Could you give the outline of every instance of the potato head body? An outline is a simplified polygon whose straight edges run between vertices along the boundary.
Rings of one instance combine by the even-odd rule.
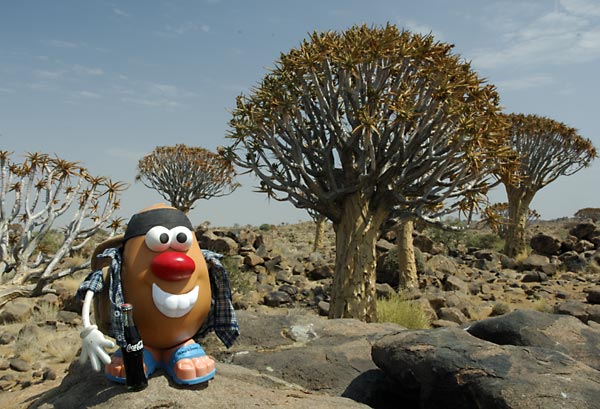
[[[215,371],[214,362],[194,340],[211,311],[211,281],[207,264],[187,217],[177,209],[161,204],[146,208],[131,218],[121,244],[122,260],[118,274],[112,278],[120,280],[124,301],[133,305],[134,320],[145,346],[144,361],[147,377],[156,369],[164,369],[177,384],[197,384],[213,378]],[[82,286],[79,290],[86,289],[83,313],[84,329],[81,334],[83,341],[82,362],[89,358],[95,370],[99,370],[99,361],[106,364],[105,372],[109,379],[123,383],[125,372],[122,357],[116,352],[109,360],[103,349],[111,345],[96,328],[89,323],[89,307],[93,294],[88,287]],[[238,329],[234,318],[234,330]],[[114,309],[115,300],[111,300]]]

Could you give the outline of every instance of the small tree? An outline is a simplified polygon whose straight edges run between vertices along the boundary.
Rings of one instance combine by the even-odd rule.
[[[0,151],[0,307],[17,296],[38,296],[50,290],[48,285],[60,278],[89,267],[91,260],[66,268],[61,268],[61,262],[69,252],[81,249],[91,237],[104,227],[109,227],[113,233],[120,225],[120,220],[109,221],[114,211],[119,208],[118,196],[125,186],[122,182],[113,182],[103,177],[92,177],[81,165],[39,153],[29,153],[22,164],[11,163],[9,151]],[[62,228],[57,252],[48,255],[41,244],[61,216],[71,220]]]
[[[232,193],[239,185],[233,181],[235,174],[233,166],[219,155],[199,147],[189,147],[182,144],[167,146],[158,147],[138,162],[136,181],[141,181],[145,186],[155,190],[174,207],[186,213],[193,208],[193,204],[200,199],[208,199],[227,195]]]
[[[312,252],[317,252],[323,245],[324,236],[325,230],[326,218],[325,216],[315,212],[313,209],[308,209],[308,212],[315,224],[315,233]]]
[[[509,222],[507,228],[504,252],[509,256],[515,256],[526,251],[527,246],[526,237],[526,223],[530,204],[537,192],[561,176],[569,176],[588,166],[597,155],[596,150],[590,140],[582,138],[576,130],[564,124],[548,118],[536,115],[508,114],[506,117],[509,125],[505,136],[506,145],[515,152],[519,159],[519,166],[510,168],[498,167],[497,176],[504,186],[507,193]]]
[[[311,209],[331,220],[336,236],[336,261],[330,311],[330,318],[351,317],[369,321],[375,320],[375,245],[380,227],[396,206],[403,217],[423,216],[424,209],[439,209],[431,215],[438,216],[443,209],[439,205],[459,196],[473,199],[487,188],[482,176],[505,155],[496,133],[498,96],[492,86],[484,84],[459,57],[451,54],[452,45],[435,42],[431,36],[414,35],[390,25],[380,29],[363,26],[353,27],[345,32],[314,33],[296,49],[282,55],[276,66],[248,96],[239,96],[231,122],[233,144],[223,152],[239,166],[252,171],[260,178],[260,190],[278,200],[288,200],[298,208]],[[454,211],[465,203],[458,199],[442,211]]]
[[[482,222],[488,226],[502,239],[506,239],[509,230],[508,227],[510,225],[509,212],[509,205],[505,202],[500,203],[496,203],[487,207],[483,213]],[[540,218],[540,214],[534,209],[528,209],[526,219],[526,227]]]

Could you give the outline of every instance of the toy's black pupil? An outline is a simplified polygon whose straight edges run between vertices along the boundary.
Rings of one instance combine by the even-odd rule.
[[[159,239],[162,244],[166,244],[169,240],[169,235],[166,233],[162,233],[159,238]]]
[[[187,240],[187,235],[185,233],[181,232],[177,234],[176,238],[179,243],[185,243]]]

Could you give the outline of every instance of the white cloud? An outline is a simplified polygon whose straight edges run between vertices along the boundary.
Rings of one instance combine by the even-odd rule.
[[[409,31],[423,35],[427,35],[431,34],[436,40],[440,41],[444,38],[443,34],[426,25],[421,24],[413,20],[406,20],[398,22],[398,25],[403,28]]]
[[[137,162],[139,159],[145,155],[145,153],[134,151],[130,151],[119,148],[111,148],[106,151],[106,156],[121,159],[132,159]]]
[[[124,102],[153,107],[159,107],[174,108],[182,106],[179,102],[170,100],[165,98],[145,98],[127,97],[120,99]]]
[[[73,93],[73,96],[77,98],[92,99],[97,99],[101,98],[101,95],[97,93],[88,91],[80,91]]]
[[[121,9],[116,7],[113,7],[112,12],[113,10],[113,13],[119,16],[128,17],[131,15],[127,13]]]
[[[64,70],[48,71],[50,70],[34,70],[34,75],[39,78],[46,79],[55,79],[60,77],[65,74],[66,71]]]
[[[117,94],[121,95],[121,101],[128,103],[153,107],[179,108],[185,105],[185,100],[197,95],[195,93],[180,89],[174,85],[161,83],[144,83],[142,84],[128,84],[128,88],[121,87],[116,90]]]
[[[73,65],[71,68],[74,73],[78,75],[84,75],[99,76],[104,74],[104,72],[102,69],[93,67],[87,67],[79,65]]]
[[[0,92],[3,93],[13,93],[14,91],[13,89],[0,87]]]
[[[549,75],[543,74],[535,74],[533,75],[525,76],[508,80],[496,82],[495,84],[497,88],[503,91],[512,90],[521,90],[540,87],[548,86],[552,86],[556,85],[556,79]]]
[[[600,58],[600,20],[594,16],[600,15],[600,6],[585,0],[562,0],[559,7],[539,12],[535,16],[530,8],[519,18],[517,9],[513,9],[501,16],[496,16],[499,21],[491,27],[498,31],[496,38],[500,39],[500,44],[491,48],[477,50],[471,54],[474,66],[481,68],[493,68],[523,66],[534,66],[546,64],[552,64],[556,65],[591,62]]]
[[[59,40],[54,40],[49,40],[45,43],[52,47],[59,48],[77,48],[78,46],[77,44],[70,42]]]
[[[586,16],[593,16],[600,17],[600,3],[596,0],[561,0],[560,5],[565,8],[568,12],[579,15]]]
[[[210,31],[211,27],[206,24],[199,24],[192,22],[186,22],[176,26],[168,25],[165,27],[165,31],[163,31],[156,33],[162,36],[171,37],[180,36],[190,32],[200,31],[205,33]]]

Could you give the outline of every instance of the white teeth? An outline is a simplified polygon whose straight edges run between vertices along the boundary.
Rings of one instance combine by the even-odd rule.
[[[192,290],[185,294],[171,294],[162,290],[153,282],[152,289],[152,297],[155,305],[161,313],[170,318],[179,318],[191,311],[198,298],[199,290],[199,286],[195,286]]]

